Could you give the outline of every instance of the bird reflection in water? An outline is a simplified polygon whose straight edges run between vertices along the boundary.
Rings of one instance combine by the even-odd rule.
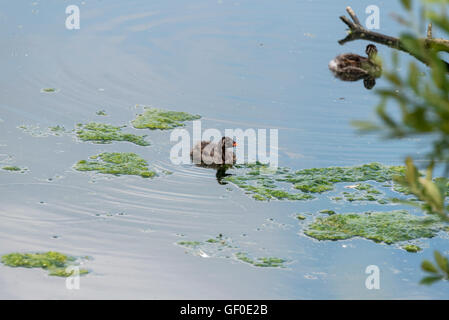
[[[365,51],[368,57],[364,57],[356,54],[350,53],[341,54],[329,62],[329,69],[336,77],[343,81],[357,81],[362,80],[366,89],[372,89],[376,83],[376,78],[380,77],[382,73],[382,67],[380,61],[377,56],[378,51],[375,45],[369,44]]]

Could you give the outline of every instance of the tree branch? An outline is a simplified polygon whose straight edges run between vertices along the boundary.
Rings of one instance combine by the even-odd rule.
[[[417,55],[409,51],[404,45],[399,38],[394,37],[371,31],[371,30],[366,29],[361,25],[359,20],[352,8],[348,6],[346,10],[352,20],[352,21],[345,16],[340,16],[340,19],[349,27],[349,33],[345,38],[338,41],[341,46],[349,42],[357,40],[365,40],[387,46],[407,53],[413,56],[420,61],[427,65],[429,65],[425,58]],[[422,40],[427,48],[431,47],[438,51],[442,51],[449,52],[449,40],[436,38],[432,38],[432,26],[430,23],[427,30],[427,37]],[[447,69],[449,73],[449,63],[443,61],[446,65]]]

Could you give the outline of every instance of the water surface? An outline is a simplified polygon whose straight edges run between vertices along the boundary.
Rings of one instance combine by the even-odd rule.
[[[147,105],[203,115],[202,128],[279,128],[279,164],[297,169],[341,165],[357,165],[376,161],[385,164],[401,164],[404,155],[422,155],[423,142],[411,140],[396,142],[382,141],[375,135],[358,136],[349,121],[374,118],[373,107],[378,101],[374,93],[364,89],[362,83],[344,83],[333,78],[327,68],[328,61],[339,53],[351,51],[363,54],[366,42],[352,42],[341,48],[336,41],[345,36],[345,27],[338,19],[348,4],[364,19],[364,10],[372,1],[182,1],[71,1],[81,8],[81,30],[65,30],[65,8],[69,3],[56,1],[3,1],[0,11],[0,68],[0,162],[29,168],[26,174],[0,173],[0,253],[55,250],[74,255],[94,257],[86,266],[93,272],[81,279],[81,290],[66,290],[64,279],[49,276],[42,270],[15,269],[0,266],[0,298],[174,298],[252,298],[295,299],[404,298],[447,298],[447,283],[436,284],[430,288],[417,285],[423,275],[419,270],[421,259],[431,257],[434,248],[444,249],[448,241],[443,237],[422,241],[423,253],[415,254],[362,239],[333,242],[318,242],[303,235],[301,226],[293,214],[331,208],[339,212],[382,210],[388,207],[377,205],[334,205],[327,196],[311,201],[265,203],[252,200],[236,188],[217,184],[214,171],[189,165],[175,166],[169,162],[169,131],[138,131],[133,133],[147,133],[151,146],[143,147],[121,142],[105,145],[76,142],[71,135],[35,137],[18,129],[20,125],[37,126],[43,130],[56,124],[71,130],[78,123],[97,121],[117,125],[128,124],[142,109],[135,105]],[[171,170],[173,174],[149,180],[138,177],[111,177],[75,172],[72,167],[77,161],[105,151],[112,152],[137,152],[159,170]],[[182,240],[204,240],[221,234],[232,239],[234,245],[253,256],[276,256],[290,260],[286,269],[256,268],[233,259],[198,256],[175,244]],[[377,1],[381,11],[381,32],[396,34],[400,29],[387,15],[400,7],[395,1]],[[373,263],[381,268],[381,290],[366,290],[364,269]],[[42,93],[41,88],[56,87],[57,93]],[[391,51],[380,47],[381,56],[388,58]],[[107,112],[106,118],[95,114],[102,108]]]

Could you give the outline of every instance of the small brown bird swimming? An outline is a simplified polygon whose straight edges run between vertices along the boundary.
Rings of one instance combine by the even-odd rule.
[[[223,137],[217,142],[205,141],[201,141],[196,144],[192,149],[190,153],[191,158],[195,164],[203,166],[210,167],[231,166],[236,163],[236,156],[233,148],[237,146],[236,142],[232,139],[228,137]]]
[[[359,55],[351,53],[342,54],[330,61],[329,68],[336,77],[344,81],[357,81],[363,79],[365,88],[371,89],[375,86],[376,82],[375,78],[380,77],[382,70],[381,66],[376,60],[378,51],[375,45],[368,44],[365,51],[368,57],[363,57]]]

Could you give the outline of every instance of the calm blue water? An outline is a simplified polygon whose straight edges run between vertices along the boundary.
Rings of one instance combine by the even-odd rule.
[[[142,110],[137,104],[202,114],[202,128],[279,128],[279,164],[297,169],[338,165],[356,165],[376,161],[386,164],[401,164],[405,155],[420,156],[424,151],[424,143],[418,140],[382,141],[375,135],[358,136],[349,121],[375,119],[373,106],[379,101],[373,92],[365,90],[362,83],[344,83],[334,78],[327,69],[328,61],[341,52],[364,53],[366,42],[353,42],[342,47],[336,42],[345,36],[345,27],[338,18],[350,4],[364,21],[366,5],[376,4],[381,8],[380,33],[397,34],[401,29],[388,15],[400,9],[397,1],[200,1],[80,1],[62,2],[56,1],[0,1],[0,65],[0,162],[29,168],[27,174],[0,173],[0,253],[55,250],[78,256],[88,255],[94,258],[85,265],[93,272],[81,279],[81,290],[66,290],[64,279],[49,277],[41,270],[12,269],[0,265],[0,298],[272,298],[276,299],[425,298],[448,298],[447,284],[441,283],[428,288],[417,284],[423,275],[419,269],[422,259],[431,257],[434,247],[443,251],[447,246],[447,236],[419,242],[425,251],[416,254],[361,239],[333,242],[318,242],[306,237],[293,214],[331,208],[339,212],[358,212],[386,209],[379,205],[336,205],[326,196],[308,202],[255,202],[235,188],[219,185],[212,170],[185,165],[175,166],[169,162],[170,132],[148,132],[151,147],[141,147],[126,143],[103,145],[76,142],[71,136],[36,137],[17,129],[19,125],[38,126],[42,130],[56,124],[71,130],[77,122],[99,121],[119,125],[128,123]],[[104,151],[136,152],[159,170],[170,170],[174,174],[150,180],[133,177],[108,177],[75,172],[71,166],[79,160]],[[231,239],[235,246],[253,256],[274,256],[287,258],[290,262],[285,269],[255,268],[211,251],[207,259],[174,244],[181,240],[205,240],[220,233]],[[81,11],[81,30],[65,30],[65,6],[77,4]],[[366,290],[365,267],[374,264],[381,269],[381,290]],[[379,47],[381,56],[387,61],[391,55],[388,49]],[[49,87],[58,88],[55,94],[43,94],[40,90]],[[99,117],[95,113],[103,108],[108,117]],[[385,81],[379,79],[376,86],[381,88]]]

